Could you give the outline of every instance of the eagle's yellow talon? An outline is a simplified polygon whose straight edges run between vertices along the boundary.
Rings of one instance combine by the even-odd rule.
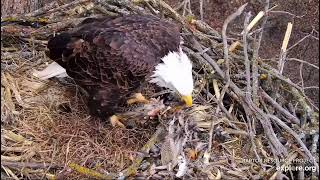
[[[117,126],[123,128],[125,128],[125,125],[121,122],[119,117],[115,115],[114,115],[110,117],[110,122],[113,127]]]
[[[127,100],[127,104],[130,105],[136,103],[141,103],[145,104],[149,103],[149,99],[148,101],[141,93],[136,93],[132,96],[134,97]]]

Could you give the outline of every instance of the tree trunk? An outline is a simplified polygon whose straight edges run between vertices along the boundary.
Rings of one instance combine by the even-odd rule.
[[[21,15],[27,13],[32,12],[44,6],[44,4],[54,1],[52,0],[1,0],[1,17],[6,17],[14,15]]]

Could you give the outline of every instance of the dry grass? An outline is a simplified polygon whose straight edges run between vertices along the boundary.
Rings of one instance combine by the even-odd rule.
[[[57,82],[37,80],[31,77],[32,69],[29,62],[29,70],[22,72],[16,69],[8,70],[3,74],[3,78],[10,77],[9,86],[1,87],[4,89],[15,86],[18,94],[8,94],[4,91],[2,105],[2,130],[9,130],[24,137],[33,143],[25,148],[28,149],[35,149],[35,154],[31,157],[24,159],[24,162],[50,163],[64,167],[59,173],[69,174],[65,171],[68,163],[73,162],[95,169],[104,169],[110,171],[122,170],[130,164],[130,158],[143,146],[153,133],[155,127],[151,127],[131,130],[127,129],[114,128],[106,122],[90,117],[84,103],[75,85],[66,86]],[[7,147],[24,147],[24,145],[4,138],[2,142],[2,146]],[[26,60],[17,58],[12,59],[16,63],[18,68],[22,68],[22,63]],[[14,97],[21,96],[24,107],[21,107]],[[1,153],[5,156],[16,155],[10,151]],[[10,103],[14,103],[13,109],[8,108]],[[42,61],[48,61],[48,59],[38,58]],[[12,52],[11,54],[20,53],[18,52]],[[38,70],[39,66],[34,67]]]

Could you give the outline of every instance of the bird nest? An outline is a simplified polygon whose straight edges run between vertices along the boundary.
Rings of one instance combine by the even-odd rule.
[[[15,16],[2,18],[1,79],[1,177],[11,177],[15,179],[93,179],[110,179],[132,177],[136,179],[156,179],[169,178],[244,179],[313,178],[319,176],[318,138],[319,134],[318,111],[304,94],[301,88],[282,75],[288,37],[285,38],[277,69],[259,58],[259,48],[267,16],[263,11],[250,23],[250,15],[243,13],[245,4],[226,19],[221,34],[216,31],[203,22],[190,16],[182,16],[161,0],[114,1],[110,0],[100,1],[77,0],[59,7],[54,2],[24,16]],[[175,21],[183,26],[182,36],[184,41],[183,48],[193,62],[195,82],[195,104],[189,108],[171,106],[162,102],[163,95],[149,93],[148,98],[154,97],[150,103],[133,107],[123,114],[124,118],[137,123],[131,128],[118,128],[88,115],[88,111],[81,91],[72,81],[55,78],[48,80],[37,79],[32,73],[47,66],[50,61],[44,53],[48,35],[74,27],[86,17],[106,15],[111,16],[133,14],[152,14]],[[243,31],[234,37],[227,36],[228,25],[238,17],[244,19]],[[254,31],[250,30],[253,26],[261,26]]]

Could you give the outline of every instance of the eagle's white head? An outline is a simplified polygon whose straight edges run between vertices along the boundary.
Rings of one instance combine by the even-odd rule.
[[[158,64],[155,68],[154,74],[151,77],[150,83],[155,83],[159,86],[167,88],[176,92],[180,95],[182,99],[186,104],[188,106],[192,106],[192,94],[194,87],[193,83],[192,70],[192,66],[191,62],[187,56],[180,47],[178,52],[170,52],[162,58],[162,62]]]

